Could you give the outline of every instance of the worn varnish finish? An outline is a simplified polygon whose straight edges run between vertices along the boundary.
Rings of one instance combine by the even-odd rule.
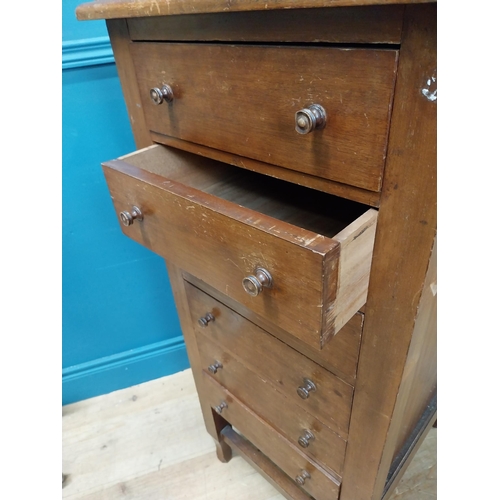
[[[391,493],[436,416],[434,406],[428,404],[435,394],[435,336],[436,294],[435,269],[436,199],[436,74],[435,5],[415,5],[428,2],[332,0],[221,1],[217,0],[156,2],[115,0],[83,5],[78,10],[79,19],[106,17],[137,145],[148,146],[152,140],[171,147],[156,146],[106,164],[105,171],[118,215],[139,205],[145,217],[124,229],[124,233],[167,258],[170,277],[207,430],[215,441],[218,458],[225,462],[239,452],[288,499],[305,500],[310,493],[317,500],[379,500]],[[357,95],[341,94],[345,109],[327,107],[327,127],[303,137],[294,132],[295,105],[290,105],[291,123],[280,120],[288,102],[302,88],[309,92],[310,103],[341,88]],[[273,287],[252,298],[244,292],[240,281],[260,264],[273,275]],[[170,83],[174,89],[174,102],[156,107],[149,100],[149,87]],[[296,394],[297,372],[319,383],[304,401]],[[298,446],[296,429],[311,426],[319,436],[307,449]],[[327,134],[348,124],[343,141],[325,141]],[[197,320],[209,312],[214,316],[203,329]],[[167,79],[171,67],[185,84]],[[303,490],[293,482],[301,473],[306,478]],[[298,77],[303,71],[311,76],[304,88]],[[258,78],[267,84],[258,92]],[[209,369],[218,360],[224,367]],[[219,416],[214,409],[226,403]]]
[[[228,425],[222,430],[221,435],[222,440],[227,444],[241,457],[255,468],[264,477],[288,500],[309,500],[312,498],[297,486],[295,482],[280,469],[259,450],[247,440],[235,431]]]
[[[405,391],[411,379],[403,381],[403,375],[415,325],[415,321],[436,233],[436,102],[428,99],[422,92],[429,80],[436,76],[436,10],[434,5],[407,8],[403,36],[388,154],[370,282],[357,382],[344,473],[343,500],[380,499],[391,462],[396,452],[396,441],[400,431],[399,411],[403,409],[396,404],[398,392]],[[421,356],[425,353],[417,349],[412,356]],[[430,374],[429,382],[434,383]]]
[[[203,389],[202,373],[200,367],[202,366],[194,332],[191,324],[189,310],[184,283],[180,269],[171,264],[167,264],[168,272],[183,334],[190,364],[193,369],[193,376],[200,400],[200,404],[207,430],[214,440],[216,447],[217,456],[222,462],[226,462],[230,460],[232,456],[231,448],[219,439],[219,435],[226,423],[219,415],[212,410],[210,403]]]
[[[371,6],[364,9],[341,8],[331,9],[327,8],[311,10],[297,9],[281,11],[276,10],[241,12],[226,12],[215,14],[184,15],[173,17],[152,17],[132,18],[127,21],[131,39],[139,41],[167,40],[172,41],[188,41],[193,40],[243,42],[306,42],[399,44],[401,37],[403,7],[400,5]]]
[[[202,281],[187,273],[183,273],[184,280],[193,284],[199,289],[205,291],[207,295],[199,294],[191,294],[190,303],[195,307],[200,307],[200,310],[210,310],[213,306],[212,297],[225,304],[231,309],[282,341],[296,350],[304,354],[310,359],[339,377],[350,385],[354,386],[356,377],[362,328],[364,317],[362,313],[357,313],[325,346],[321,351],[314,349],[271,322],[257,315],[234,300],[216,290]],[[204,297],[209,299],[205,302],[195,303],[194,300]],[[193,309],[192,314],[196,314]]]
[[[402,380],[402,386],[405,390],[400,392],[398,396],[398,417],[397,426],[399,430],[395,437],[394,454],[396,455],[401,449],[416,425],[426,406],[436,393],[437,366],[437,240],[436,238],[431,256],[415,322],[415,327]]]
[[[197,336],[202,336],[216,342],[271,385],[306,411],[311,413],[343,437],[347,437],[353,388],[326,371],[308,358],[271,336],[261,329],[216,301],[203,294],[195,288],[187,285],[187,293],[193,321],[193,326]],[[297,388],[303,385],[304,378],[308,378],[316,384],[317,390],[306,399],[301,399],[297,394]],[[200,327],[197,320],[209,311],[215,318],[207,327]],[[200,307],[200,303],[209,303],[211,307]]]
[[[123,229],[127,235],[191,273],[206,281],[260,315],[272,320],[306,343],[319,349],[348,321],[365,302],[377,212],[330,197],[322,198],[313,192],[305,192],[294,186],[242,170],[238,170],[195,156],[157,146],[104,165],[106,179],[118,214],[138,205],[145,219]],[[273,285],[256,297],[249,296],[242,287],[242,279],[254,273],[259,266],[272,273]],[[339,260],[344,251],[355,257],[345,256],[346,265],[339,266]],[[333,212],[327,217],[325,207]],[[299,266],[300,273],[292,272]]]
[[[205,373],[203,379],[205,383],[204,388],[213,408],[219,405],[224,401],[228,405],[223,411],[224,417],[280,468],[292,478],[298,477],[304,469],[309,473],[310,479],[306,480],[302,488],[314,497],[334,499],[338,498],[338,493],[341,479],[321,468],[298,448],[292,444],[278,433],[247,406]]]
[[[109,500],[158,500],[217,500],[224,499],[247,500],[310,500],[310,496],[296,486],[295,482],[252,445],[226,426],[221,432],[221,438],[232,448],[235,459],[228,463],[221,463],[215,458],[213,442],[206,432],[191,369],[175,374],[63,407],[62,426],[62,471],[68,477],[62,490],[62,499]],[[436,432],[433,428],[392,496],[391,500],[436,500],[435,462]]]
[[[274,178],[282,179],[293,183],[361,203],[374,207],[379,207],[380,192],[371,191],[307,174],[238,155],[222,151],[198,144],[157,133],[151,132],[151,139],[156,143],[162,144],[186,151],[245,169],[265,174]]]
[[[380,191],[397,59],[397,52],[393,50],[282,46],[246,46],[207,43],[203,44],[163,43],[133,43],[131,49],[134,59],[143,106],[147,106],[146,121],[152,131],[308,174],[373,191]],[[295,113],[313,104],[320,104],[328,114],[325,128],[302,136],[295,131]],[[173,102],[154,106],[149,97],[150,88],[171,85],[174,95]]]
[[[337,474],[341,476],[343,465],[346,445],[346,441],[301,406],[297,404],[298,396],[292,394],[289,398],[280,393],[265,379],[263,374],[251,370],[241,363],[225,348],[203,336],[198,338],[198,345],[203,368],[208,374],[209,367],[219,364],[216,373],[210,375],[239,399],[254,411],[292,443],[300,446],[299,439],[304,436],[306,431],[312,433],[313,437],[307,447],[300,449],[308,456]],[[331,405],[333,414],[335,411],[335,405]]]
[[[430,0],[300,0],[300,3],[296,0],[230,0],[200,0],[189,2],[182,0],[170,0],[164,3],[153,0],[98,0],[93,2],[83,4],[78,7],[76,12],[78,20],[128,18],[162,16],[184,14],[249,11],[257,11],[279,9],[310,8],[330,7],[382,5],[398,3],[403,4],[411,4],[426,3]]]
[[[115,59],[116,66],[125,99],[128,114],[136,145],[138,149],[144,148],[152,144],[152,140],[147,130],[145,117],[136,80],[135,71],[130,51],[131,43],[128,34],[128,28],[126,22],[122,20],[118,20],[111,22],[107,22],[107,27]]]

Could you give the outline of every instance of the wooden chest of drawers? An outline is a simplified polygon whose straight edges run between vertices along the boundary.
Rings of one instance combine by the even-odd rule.
[[[409,0],[386,6],[384,1],[277,0],[273,2],[205,0],[198,2],[175,0],[168,2],[102,0],[77,8],[79,19],[106,19],[138,150],[102,165],[123,233],[166,259],[207,430],[215,438],[218,458],[225,462],[238,452],[290,499],[367,500],[387,499],[436,416],[435,275],[436,63],[436,7],[431,3]]]

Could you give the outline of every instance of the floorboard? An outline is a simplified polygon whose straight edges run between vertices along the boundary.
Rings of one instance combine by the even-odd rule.
[[[279,500],[285,499],[245,461],[238,457],[223,465],[217,460],[212,439],[205,430],[191,371],[185,371],[136,386],[69,405],[63,407],[63,473],[66,477],[62,492],[63,499],[107,500],[121,499],[148,500]],[[390,500],[436,500],[436,453],[437,429],[431,430]]]

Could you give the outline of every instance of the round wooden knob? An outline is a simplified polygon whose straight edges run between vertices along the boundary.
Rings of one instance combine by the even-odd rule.
[[[142,221],[143,220],[143,216],[141,211],[138,207],[134,206],[133,206],[130,212],[128,211],[123,211],[119,214],[121,222],[126,226],[129,226],[133,224],[134,220]]]
[[[206,328],[210,321],[215,321],[215,317],[210,313],[206,313],[202,318],[201,316],[198,320],[198,323],[201,327]]]
[[[258,296],[262,291],[264,287],[271,288],[272,284],[272,276],[268,271],[263,268],[255,268],[255,275],[251,275],[243,278],[242,283],[245,292],[254,297]]]
[[[304,384],[301,386],[297,388],[297,394],[303,399],[307,399],[309,396],[311,392],[315,392],[316,390],[316,385],[310,379],[304,378]]]
[[[164,85],[160,88],[156,87],[150,89],[150,97],[152,101],[155,105],[160,105],[165,101],[172,102],[174,98],[173,89],[168,85]]]
[[[295,129],[299,134],[304,135],[316,130],[324,128],[326,124],[326,111],[321,105],[313,104],[307,108],[302,109],[296,112],[295,117]]]
[[[315,440],[315,436],[312,432],[308,430],[304,430],[303,434],[298,438],[298,442],[301,447],[306,448],[308,447],[311,442]]]
[[[306,470],[302,470],[300,474],[295,478],[296,483],[302,486],[304,485],[306,480],[311,478],[311,475]]]

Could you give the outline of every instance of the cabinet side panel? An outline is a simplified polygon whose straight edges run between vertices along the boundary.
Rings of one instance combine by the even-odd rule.
[[[381,498],[396,444],[391,434],[398,435],[397,426],[392,426],[397,398],[400,388],[436,231],[436,102],[434,93],[436,74],[436,5],[406,6],[402,41],[387,159],[375,243],[357,380],[354,397],[341,500],[377,500]]]
[[[392,437],[395,441],[393,459],[399,452],[406,442],[436,391],[437,369],[437,290],[436,286],[437,272],[437,243],[435,242],[424,287],[420,301],[415,327],[402,381],[392,425],[396,425],[398,429]]]
[[[126,21],[121,19],[107,20],[106,23],[112,47],[126,105],[137,148],[141,149],[153,144],[146,126],[142,102],[139,94],[135,70],[130,53],[130,47],[132,42],[130,40]]]
[[[203,387],[201,361],[195,335],[191,321],[189,310],[189,306],[184,282],[181,270],[170,262],[166,261],[168,273],[172,288],[184,338],[191,368],[193,375],[207,432],[211,435],[215,442],[217,457],[223,462],[228,462],[231,458],[232,453],[230,447],[220,439],[220,433],[226,424],[225,420],[211,409],[206,392]]]

